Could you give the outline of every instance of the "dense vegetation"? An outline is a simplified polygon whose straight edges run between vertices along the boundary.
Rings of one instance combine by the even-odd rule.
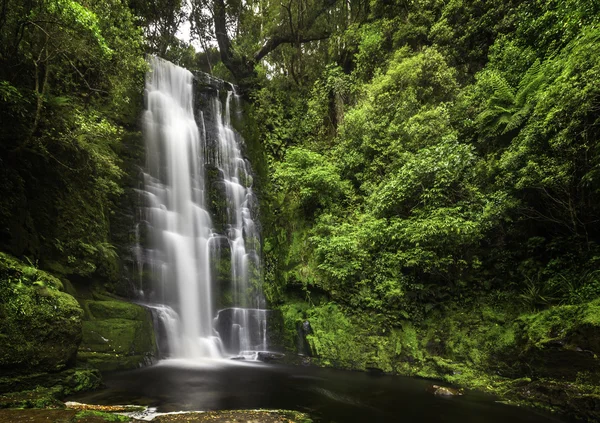
[[[344,54],[353,53],[350,63],[334,55],[325,64],[309,83],[297,84],[275,73],[255,95],[258,120],[263,123],[271,170],[270,203],[275,229],[268,238],[274,285],[282,289],[299,288],[309,296],[322,294],[349,309],[374,311],[392,326],[406,320],[419,320],[451,299],[467,299],[490,294],[519,299],[523,310],[535,310],[556,304],[578,304],[599,296],[598,263],[598,156],[596,142],[598,135],[598,63],[594,51],[598,45],[598,11],[587,2],[557,2],[552,4],[473,2],[431,2],[385,11],[373,9],[364,21],[343,30],[329,42],[345,40]],[[332,56],[332,45],[319,46],[322,54]],[[297,92],[296,97],[279,93]]]
[[[308,320],[313,328],[305,333],[321,364],[433,376],[462,384],[522,395],[543,386],[546,397],[531,396],[532,401],[546,401],[567,382],[576,393],[561,400],[578,413],[581,406],[574,397],[597,404],[600,295],[600,143],[600,56],[600,5],[595,1],[403,0],[379,1],[290,0],[286,2],[204,0],[182,1],[67,0],[0,1],[0,226],[2,250],[28,260],[33,273],[39,267],[84,285],[101,280],[109,289],[128,292],[127,277],[120,270],[117,251],[130,242],[127,209],[140,157],[138,125],[146,53],[155,53],[191,69],[201,69],[239,84],[248,104],[243,132],[256,171],[264,239],[265,289],[270,303],[283,311],[290,347],[301,322]],[[175,35],[187,19],[200,52]],[[34,278],[9,289],[40,290]]]
[[[599,218],[598,84],[599,6],[594,2],[431,1],[353,3],[329,6],[326,19],[314,20],[309,32],[304,26],[311,16],[293,2],[281,5],[277,16],[297,32],[297,42],[282,45],[255,68],[252,111],[268,165],[262,193],[265,236],[266,285],[271,301],[282,305],[291,344],[301,321],[308,320],[313,328],[307,339],[321,363],[356,368],[374,367],[406,374],[441,377],[450,381],[550,403],[548,392],[566,390],[570,409],[579,409],[575,397],[597,402],[597,362],[586,358],[598,336],[597,299],[600,295],[598,264]],[[246,9],[237,20],[245,36],[233,41],[240,57],[256,57],[251,41],[261,22],[259,16]],[[318,31],[328,37],[304,44],[303,36]],[[277,37],[282,25],[263,30],[269,40]],[[230,64],[231,75],[240,72]]]
[[[3,0],[0,25],[0,115],[3,123],[0,138],[0,149],[2,194],[0,202],[0,226],[2,230],[2,248],[19,256],[23,255],[60,274],[86,278],[96,273],[116,281],[115,250],[109,237],[111,216],[115,211],[114,203],[122,191],[123,170],[120,166],[124,141],[138,130],[136,126],[144,74],[146,67],[142,54],[142,33],[135,24],[132,11],[119,0],[79,2],[69,0],[25,1]]]

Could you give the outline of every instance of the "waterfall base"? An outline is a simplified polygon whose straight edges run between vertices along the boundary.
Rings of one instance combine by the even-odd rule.
[[[179,315],[170,307],[158,304],[144,304],[152,313],[157,338],[159,358],[163,359],[173,357],[185,359],[206,358],[230,358],[239,360],[258,361],[270,361],[280,357],[281,353],[269,350],[269,339],[267,335],[268,320],[273,311],[264,309],[228,308],[219,310],[214,320],[215,336],[187,338],[181,333],[181,324]]]

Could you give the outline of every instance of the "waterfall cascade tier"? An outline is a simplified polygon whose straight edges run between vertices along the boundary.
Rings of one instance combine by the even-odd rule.
[[[154,312],[162,355],[183,358],[220,357],[226,354],[237,355],[244,351],[267,349],[266,314],[261,288],[260,241],[255,209],[256,200],[252,190],[252,175],[249,163],[242,155],[243,140],[231,125],[231,110],[238,100],[233,88],[222,93],[217,89],[203,99],[202,110],[195,110],[194,90],[198,80],[188,71],[156,57],[151,57],[145,96],[146,104],[143,120],[143,129],[146,145],[146,164],[143,175],[141,219],[136,231],[139,241],[135,248],[139,278],[139,292]],[[216,306],[235,311],[226,319],[221,318]],[[221,331],[228,339],[222,343]]]

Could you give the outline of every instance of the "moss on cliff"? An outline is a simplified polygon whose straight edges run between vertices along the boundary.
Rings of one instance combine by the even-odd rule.
[[[586,304],[575,306],[557,306],[541,312],[521,314],[507,303],[502,306],[491,301],[468,305],[450,304],[443,310],[435,311],[420,323],[403,322],[399,327],[391,328],[382,325],[379,316],[355,313],[331,303],[310,306],[304,303],[289,304],[283,307],[288,346],[292,348],[298,321],[309,320],[313,332],[306,336],[316,357],[312,361],[320,365],[360,370],[375,368],[394,374],[438,379],[459,386],[493,393],[508,401],[540,407],[593,421],[600,419],[600,390],[597,385],[600,380],[600,321],[600,301],[596,300]]]
[[[61,291],[63,285],[59,280],[47,273],[24,263],[5,253],[0,253],[0,368],[5,374],[44,371],[57,371],[66,368],[68,364],[73,362],[81,337],[81,320],[83,312],[73,297]]]
[[[77,358],[80,362],[88,364],[103,371],[123,370],[139,367],[152,361],[156,353],[156,344],[151,314],[148,310],[138,305],[114,299],[108,300],[97,300],[82,299],[81,303],[86,311],[85,319],[83,323],[83,338]]]

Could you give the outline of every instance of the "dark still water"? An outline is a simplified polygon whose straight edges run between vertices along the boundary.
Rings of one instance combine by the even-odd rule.
[[[90,394],[73,397],[76,401],[100,404],[136,404],[157,407],[159,412],[202,410],[235,409],[291,409],[309,413],[316,421],[324,423],[372,422],[467,423],[524,423],[559,422],[560,420],[525,409],[497,403],[489,397],[478,393],[468,393],[459,397],[442,397],[426,392],[431,383],[425,380],[384,375],[375,376],[364,373],[315,368],[293,367],[248,363],[239,363],[221,360],[196,361],[166,360],[154,366],[132,371],[106,375],[105,382],[108,388]]]

